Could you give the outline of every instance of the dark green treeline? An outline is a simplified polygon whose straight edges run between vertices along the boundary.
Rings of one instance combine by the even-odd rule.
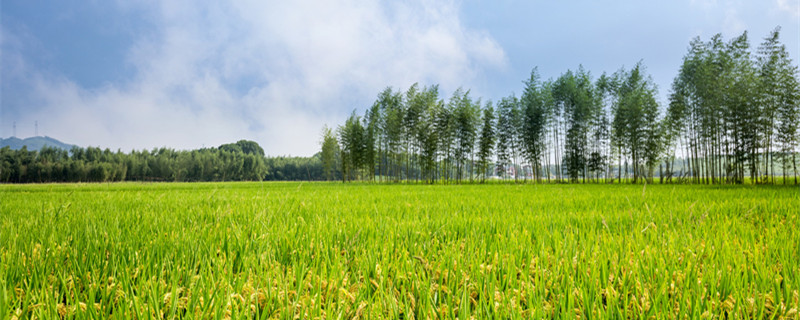
[[[441,98],[438,86],[414,85],[404,92],[386,88],[362,116],[354,113],[335,130],[323,128],[321,160],[323,173],[326,179],[396,181],[484,181],[487,177],[544,182],[585,182],[644,181],[710,183],[753,183],[798,182],[797,165],[800,115],[798,73],[779,38],[780,28],[775,28],[753,53],[746,33],[726,42],[719,34],[706,41],[693,39],[670,89],[668,105],[661,107],[657,101],[657,88],[641,63],[595,78],[581,67],[566,72],[554,79],[542,80],[535,67],[518,98],[512,95],[494,103],[471,97],[469,92],[459,89],[446,100]]]
[[[0,149],[0,183],[78,182],[141,181],[249,181],[272,180],[317,180],[322,178],[322,164],[318,155],[310,158],[294,157],[265,157],[263,149],[256,142],[243,140],[236,143],[226,144],[216,148],[205,148],[197,150],[181,151],[165,148],[155,149],[151,151],[113,152],[108,149],[75,147],[69,151],[49,147],[45,147],[39,151],[29,151],[25,148],[18,150],[12,150],[7,147]]]

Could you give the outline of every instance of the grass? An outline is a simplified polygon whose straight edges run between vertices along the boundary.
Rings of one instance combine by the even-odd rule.
[[[0,317],[52,319],[57,318],[202,318],[405,319],[568,318],[611,319],[730,318],[797,319],[800,284],[800,190],[796,187],[765,186],[577,185],[384,185],[325,183],[232,183],[148,184],[126,184],[0,185]]]

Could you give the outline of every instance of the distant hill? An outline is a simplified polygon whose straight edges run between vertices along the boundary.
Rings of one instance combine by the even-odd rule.
[[[39,136],[35,137],[31,137],[23,139],[20,139],[16,137],[5,138],[0,138],[0,148],[8,146],[13,150],[19,150],[25,145],[29,151],[39,150],[46,145],[47,146],[54,147],[66,150],[70,150],[74,145],[64,143],[56,139],[46,136]]]

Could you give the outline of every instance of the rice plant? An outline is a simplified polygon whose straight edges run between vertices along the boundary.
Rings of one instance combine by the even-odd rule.
[[[716,318],[797,319],[800,284],[800,191],[796,187],[758,186],[586,185],[394,185],[315,183],[234,183],[150,184],[126,184],[0,185],[0,317],[15,319],[155,318],[246,319],[510,319],[527,318],[652,319]]]

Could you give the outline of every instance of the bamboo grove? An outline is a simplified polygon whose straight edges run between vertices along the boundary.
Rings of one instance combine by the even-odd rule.
[[[323,128],[321,156],[324,174],[328,179],[386,181],[454,182],[484,181],[489,177],[518,181],[555,182],[652,182],[655,178],[664,183],[798,183],[797,154],[799,150],[800,94],[797,66],[793,65],[783,44],[779,40],[780,28],[775,28],[752,53],[747,32],[728,41],[717,35],[706,41],[696,38],[691,42],[670,90],[667,106],[659,106],[657,88],[642,62],[595,79],[583,67],[567,71],[554,79],[543,80],[535,67],[518,98],[513,94],[494,103],[470,96],[469,90],[458,89],[447,99],[440,98],[439,87],[414,84],[404,92],[385,88],[362,116],[355,112],[337,129]]]

